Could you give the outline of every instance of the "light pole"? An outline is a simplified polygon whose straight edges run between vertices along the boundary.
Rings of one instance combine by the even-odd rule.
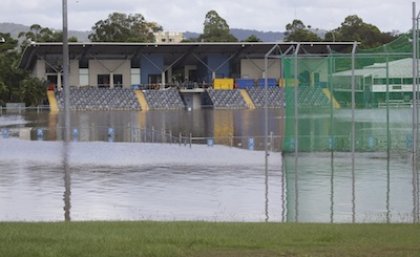
[[[66,143],[70,142],[70,100],[69,77],[69,57],[68,34],[68,30],[67,7],[67,0],[63,0],[63,57],[63,76],[64,98],[64,122],[65,134],[64,138]]]
[[[71,139],[70,136],[70,99],[69,76],[69,57],[68,34],[67,7],[67,0],[63,0],[63,59],[63,76],[64,98],[64,127],[65,131],[64,142],[64,151],[63,149],[64,156],[63,160],[64,172],[64,181],[65,185],[64,198],[64,215],[65,221],[70,221],[71,219],[70,215],[71,201],[70,197],[71,193],[71,175],[69,167],[68,158],[69,144]]]
[[[413,108],[412,119],[413,126],[412,130],[413,136],[412,135],[413,145],[412,162],[413,184],[413,221],[414,223],[418,222],[419,208],[418,182],[417,159],[417,142],[418,134],[417,136],[418,128],[418,119],[417,112],[418,102],[417,98],[419,73],[418,72],[418,26],[420,14],[416,10],[416,4],[417,3],[413,2],[413,12],[412,43],[412,53],[413,51],[412,59],[413,57],[412,64],[413,80],[412,99],[413,97],[412,104]]]

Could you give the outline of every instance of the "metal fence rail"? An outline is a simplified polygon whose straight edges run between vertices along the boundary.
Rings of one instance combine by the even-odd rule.
[[[105,142],[148,143],[171,144],[176,144],[191,147],[195,144],[206,145],[210,147],[217,145],[223,145],[238,148],[252,150],[264,150],[264,135],[252,136],[253,135],[245,136],[226,135],[220,136],[196,136],[191,133],[175,133],[169,130],[160,130],[153,127],[149,128],[127,127],[83,126],[85,127],[73,127],[71,130],[71,138],[73,142],[91,142],[100,141]],[[52,141],[60,141],[64,140],[64,127],[49,128],[45,127],[24,127],[20,128],[12,127],[5,127],[0,129],[0,136],[2,139],[13,138],[17,138],[25,140]],[[273,152],[277,152],[281,151],[283,137],[279,135],[275,135],[271,132],[269,136],[269,150]]]

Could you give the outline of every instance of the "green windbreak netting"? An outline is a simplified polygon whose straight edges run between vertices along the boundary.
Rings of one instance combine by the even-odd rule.
[[[359,152],[406,151],[411,151],[413,143],[412,115],[413,91],[413,64],[411,43],[408,36],[403,36],[388,44],[374,49],[357,50],[353,59],[351,53],[337,53],[333,52],[323,55],[305,54],[304,48],[298,55],[282,57],[283,72],[285,84],[286,116],[283,152],[293,152],[297,148],[298,152],[351,151],[353,140],[352,135],[353,123],[355,131],[354,138],[355,150]],[[355,109],[352,109],[352,99],[354,95]],[[354,92],[352,88],[352,82],[354,78]]]

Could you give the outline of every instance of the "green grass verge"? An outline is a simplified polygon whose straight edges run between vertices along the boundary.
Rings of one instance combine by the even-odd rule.
[[[243,257],[300,256],[304,257],[315,256],[362,256],[377,257],[420,256],[420,225],[404,224],[292,224],[266,223],[222,223],[200,222],[79,222],[63,223],[0,223],[0,257],[50,256],[52,257],[69,256],[79,257],[83,256],[102,257],[161,256],[234,257]]]

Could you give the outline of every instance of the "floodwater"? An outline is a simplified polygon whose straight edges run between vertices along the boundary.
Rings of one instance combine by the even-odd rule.
[[[0,128],[9,128],[8,140],[2,132],[0,143],[0,221],[114,220],[196,220],[219,221],[332,222],[412,222],[418,213],[418,199],[409,154],[405,152],[388,154],[375,151],[357,154],[353,170],[349,152],[317,151],[318,143],[310,138],[304,144],[313,149],[312,153],[300,153],[297,157],[289,153],[281,153],[284,115],[281,110],[269,110],[270,152],[266,174],[263,149],[264,117],[262,110],[204,110],[200,111],[104,112],[72,112],[72,129],[77,128],[77,133],[72,132],[73,141],[67,145],[63,144],[62,116],[40,112],[4,113],[0,116]],[[315,117],[301,117],[302,135],[310,127],[327,131],[330,115]],[[369,118],[357,120],[357,127],[375,129],[384,121]],[[349,117],[342,115],[334,123],[339,132],[345,134],[349,124]],[[398,129],[407,127],[406,118],[396,121]],[[369,114],[375,118],[382,110]],[[37,128],[42,128],[42,133],[38,135]],[[212,138],[214,144],[207,145]],[[114,129],[110,136],[109,128]],[[251,147],[250,138],[254,140]]]

